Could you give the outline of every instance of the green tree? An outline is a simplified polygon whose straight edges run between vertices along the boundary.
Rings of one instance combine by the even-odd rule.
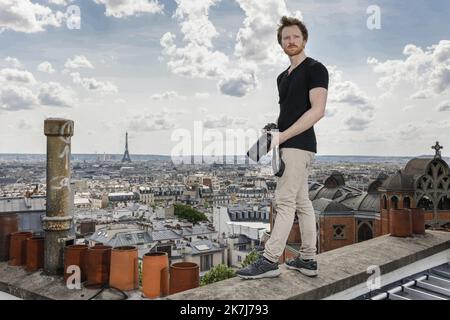
[[[249,253],[241,264],[243,268],[257,260],[261,253],[255,250],[254,250]]]
[[[205,273],[200,282],[201,287],[202,286],[216,282],[224,280],[230,278],[235,277],[235,271],[231,268],[223,264],[219,264],[206,273]]]
[[[188,220],[190,222],[196,223],[200,221],[205,221],[208,219],[207,218],[204,213],[200,212],[196,210],[190,206],[181,204],[175,204],[174,207],[174,213],[177,217]]]

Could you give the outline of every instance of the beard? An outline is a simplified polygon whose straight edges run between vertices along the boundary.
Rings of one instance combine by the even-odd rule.
[[[303,45],[300,45],[300,47],[296,47],[292,46],[293,47],[285,48],[283,49],[285,53],[289,56],[295,56],[299,54],[303,51],[304,47]]]

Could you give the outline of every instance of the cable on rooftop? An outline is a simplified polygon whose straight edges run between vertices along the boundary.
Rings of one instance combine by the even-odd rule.
[[[122,299],[119,300],[126,300],[128,299],[128,295],[122,290],[115,287],[108,285],[110,284],[105,284],[98,292],[88,299],[89,300],[93,300],[105,290],[108,289],[116,290],[117,291],[122,295]]]

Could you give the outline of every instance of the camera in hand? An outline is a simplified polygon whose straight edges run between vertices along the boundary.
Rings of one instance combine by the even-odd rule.
[[[272,140],[272,135],[271,131],[277,129],[277,125],[274,123],[269,123],[262,129],[266,131],[264,133],[252,147],[248,150],[247,155],[249,158],[256,162],[257,162],[264,156],[269,152]]]

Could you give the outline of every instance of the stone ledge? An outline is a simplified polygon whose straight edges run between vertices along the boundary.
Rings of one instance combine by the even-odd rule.
[[[5,262],[0,262],[0,291],[5,292],[25,300],[87,300],[95,295],[100,289],[86,289],[82,284],[81,289],[68,289],[65,284],[62,276],[49,276],[44,274],[42,270],[34,272],[28,272],[22,267],[14,267],[10,266]],[[119,294],[113,291],[105,290],[99,298],[111,300],[117,300],[121,298]],[[127,292],[130,300],[142,299],[140,290],[136,290]]]
[[[309,278],[294,270],[289,270],[281,265],[282,273],[280,277],[273,279],[243,280],[239,278],[229,279],[206,286],[171,295],[166,299],[179,300],[251,300],[260,299],[264,300],[313,299],[322,299],[345,290],[366,282],[370,275],[367,272],[367,268],[372,265],[380,266],[381,275],[389,273],[405,266],[443,251],[450,250],[450,232],[427,231],[425,235],[420,235],[408,238],[398,238],[385,235],[363,242],[344,247],[317,255],[320,275],[316,278]]]
[[[237,277],[186,291],[163,298],[165,300],[255,300],[322,299],[366,282],[369,276],[366,269],[372,265],[379,265],[382,275],[392,272],[413,263],[450,249],[450,232],[427,231],[425,235],[408,238],[398,238],[387,236],[382,236],[363,242],[326,252],[318,255],[319,273],[318,278],[307,278],[296,271],[288,270],[282,265],[282,273],[280,277],[273,279],[243,280]],[[68,300],[86,300],[95,295],[99,289],[88,289],[83,287],[79,290],[69,290],[65,285],[61,276],[46,276],[42,271],[32,272],[27,272],[21,267],[12,267],[4,262],[0,262],[0,290],[23,299],[41,300],[45,299]],[[142,300],[142,293],[138,290],[127,292],[130,300]],[[105,291],[100,299],[119,299],[120,296],[109,291]]]

